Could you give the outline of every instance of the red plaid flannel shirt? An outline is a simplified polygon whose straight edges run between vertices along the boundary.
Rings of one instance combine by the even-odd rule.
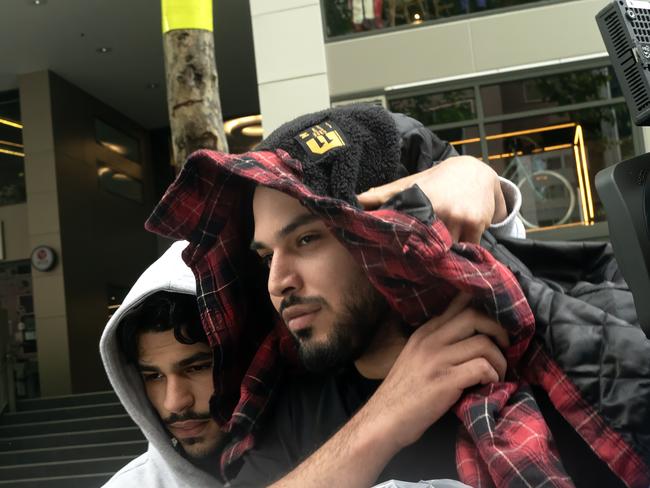
[[[226,477],[230,466],[255,444],[256,423],[270,400],[285,367],[297,367],[294,341],[276,313],[270,309],[261,267],[249,250],[252,222],[250,203],[255,184],[272,187],[300,200],[309,210],[320,217],[363,267],[372,283],[407,323],[417,326],[430,317],[441,313],[458,290],[473,294],[474,302],[508,330],[512,343],[506,352],[509,368],[507,381],[469,390],[453,408],[464,426],[457,442],[457,468],[462,481],[474,487],[500,486],[553,487],[573,486],[559,459],[550,432],[525,382],[541,385],[548,393],[554,405],[617,475],[630,486],[649,486],[650,476],[647,466],[583,398],[534,337],[534,317],[516,280],[509,270],[478,245],[453,244],[448,231],[438,219],[429,226],[408,215],[392,210],[362,211],[342,201],[316,195],[301,183],[301,164],[282,151],[230,155],[209,151],[195,152],[159,204],[145,226],[155,233],[191,242],[183,256],[197,278],[199,306],[203,324],[216,356],[214,413],[236,440],[222,455],[222,471]]]

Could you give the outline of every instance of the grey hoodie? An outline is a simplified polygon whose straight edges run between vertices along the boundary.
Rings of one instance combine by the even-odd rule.
[[[182,456],[174,449],[170,435],[163,427],[156,413],[147,398],[139,372],[132,364],[128,364],[120,349],[116,333],[119,323],[126,313],[156,291],[166,291],[196,295],[196,287],[194,275],[181,259],[181,253],[188,242],[176,242],[140,276],[120,306],[107,324],[100,341],[100,353],[109,379],[116,393],[127,412],[142,431],[149,442],[147,452],[130,462],[111,478],[104,487],[109,488],[127,487],[132,488],[183,488],[222,487],[219,480],[196,467]]]

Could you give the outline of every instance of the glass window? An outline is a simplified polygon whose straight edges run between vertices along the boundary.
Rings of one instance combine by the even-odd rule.
[[[0,93],[0,206],[24,203],[26,199],[26,193],[24,167],[24,150],[22,138],[22,125],[20,121],[20,109],[17,91]]]
[[[472,126],[459,128],[438,130],[434,131],[438,137],[452,144],[459,154],[473,156],[482,159],[480,139],[478,126]]]
[[[388,101],[389,109],[394,112],[403,113],[412,117],[429,126],[445,124],[476,119],[476,108],[474,92],[473,88],[466,89],[392,99]]]
[[[595,189],[595,175],[603,169],[635,155],[632,121],[622,97],[621,88],[610,66],[603,66],[539,76],[527,76],[498,83],[475,83],[471,86],[443,92],[403,94],[393,94],[388,103],[390,109],[408,114],[424,123],[442,139],[451,142],[460,154],[474,156],[487,162],[500,174],[512,180],[522,190],[523,202],[521,214],[529,230],[564,225],[586,225],[606,219],[605,210]],[[477,93],[483,110],[478,110]],[[481,133],[485,134],[485,141],[481,141]]]
[[[634,155],[631,120],[624,103],[607,107],[600,107],[486,124],[489,163],[499,174],[512,180],[521,190],[523,200],[521,214],[526,224],[531,228],[571,224],[586,224],[606,220],[605,211],[596,191],[594,180],[596,173],[602,169]]]
[[[134,162],[139,162],[140,158],[140,150],[138,140],[124,132],[106,123],[99,119],[95,119],[95,136],[98,143],[107,148]]]
[[[594,69],[532,78],[484,86],[479,88],[485,116],[493,116],[587,102],[610,99],[622,96],[621,89],[611,68],[606,67]]]
[[[116,171],[105,165],[99,163],[97,172],[100,188],[114,195],[140,203],[143,201],[143,186],[141,181],[137,179]]]
[[[462,15],[534,3],[541,0],[402,0],[398,1],[368,0],[322,0],[327,36],[331,37],[407,25],[417,26],[425,22]]]

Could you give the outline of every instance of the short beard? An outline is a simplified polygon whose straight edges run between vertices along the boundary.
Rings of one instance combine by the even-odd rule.
[[[344,312],[333,325],[332,331],[324,343],[316,344],[310,344],[309,339],[312,333],[311,329],[307,329],[298,334],[299,346],[299,354],[302,364],[309,372],[324,373],[336,370],[358,359],[370,345],[379,329],[382,322],[389,314],[389,306],[384,297],[371,285],[367,282],[360,287],[350,287],[355,291],[348,294],[349,298],[344,305]]]
[[[205,437],[199,436],[198,437],[186,438],[182,440],[176,439],[176,440],[183,451],[185,457],[194,461],[207,458],[213,455],[215,451],[213,447],[195,452],[187,452],[186,448],[205,441]],[[176,422],[191,420],[213,420],[209,412],[199,413],[192,411],[181,414],[173,413],[162,421],[166,426]]]

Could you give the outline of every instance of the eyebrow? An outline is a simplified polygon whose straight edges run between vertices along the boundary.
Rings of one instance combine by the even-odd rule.
[[[213,356],[212,352],[198,352],[180,361],[173,366],[176,368],[182,368],[192,364],[196,362],[203,361],[212,360]],[[158,367],[138,362],[138,369],[143,372],[159,372],[160,370]]]
[[[276,232],[275,237],[278,239],[285,237],[293,232],[300,227],[311,223],[321,218],[311,213],[306,213],[297,217],[283,228]],[[267,249],[270,247],[259,241],[253,240],[250,245],[250,249],[254,251],[261,249]]]

